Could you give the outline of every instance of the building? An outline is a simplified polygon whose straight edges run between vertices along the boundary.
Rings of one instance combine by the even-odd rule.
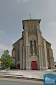
[[[38,19],[31,19],[27,20],[24,20],[22,21],[23,25],[23,29],[24,31],[22,33],[22,37],[17,41],[13,44],[12,54],[13,58],[14,65],[15,64],[16,64],[18,69],[29,70],[42,70],[53,69],[54,67],[54,63],[53,52],[51,48],[51,44],[42,37],[42,33],[40,29],[40,21],[42,20]]]
[[[54,62],[54,65],[56,69],[56,62]]]

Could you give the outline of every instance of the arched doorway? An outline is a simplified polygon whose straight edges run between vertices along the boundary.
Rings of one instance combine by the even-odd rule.
[[[17,67],[17,69],[20,69],[20,64],[18,62]]]
[[[36,61],[32,61],[31,64],[31,70],[38,70],[37,62]]]
[[[38,70],[39,68],[39,64],[38,57],[36,56],[31,56],[30,59],[30,69],[33,70]]]

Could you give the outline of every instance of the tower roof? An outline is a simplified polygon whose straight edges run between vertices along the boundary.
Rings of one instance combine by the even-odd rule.
[[[28,19],[26,20],[22,20],[23,25],[23,30],[24,28],[24,23],[23,22],[26,21],[39,21],[40,24],[41,19]]]
[[[40,24],[41,19],[28,19],[26,20],[22,20],[22,22],[25,21],[39,21]]]

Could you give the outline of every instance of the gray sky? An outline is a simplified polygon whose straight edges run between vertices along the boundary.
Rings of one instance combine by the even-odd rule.
[[[52,46],[51,46],[53,50],[54,60],[55,62],[56,60],[56,0],[0,0],[0,57],[4,50],[8,49],[10,52],[11,55],[12,45],[13,43],[19,39],[22,35],[23,28],[22,25],[22,20],[29,19],[29,17],[30,19],[29,14],[30,12],[32,16],[31,17],[32,19],[41,19],[40,28],[42,32],[42,36],[48,41],[50,42]]]

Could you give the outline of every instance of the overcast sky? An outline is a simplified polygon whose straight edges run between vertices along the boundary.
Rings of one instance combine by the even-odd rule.
[[[23,28],[22,25],[22,20],[29,19],[30,19],[29,14],[30,12],[32,16],[30,17],[33,19],[41,19],[40,26],[41,32],[42,30],[42,35],[47,41],[51,43],[52,46],[51,46],[53,50],[54,61],[56,61],[56,0],[0,0],[0,58],[4,50],[8,49],[11,55],[12,47],[13,49],[12,44],[19,39],[22,35]]]

